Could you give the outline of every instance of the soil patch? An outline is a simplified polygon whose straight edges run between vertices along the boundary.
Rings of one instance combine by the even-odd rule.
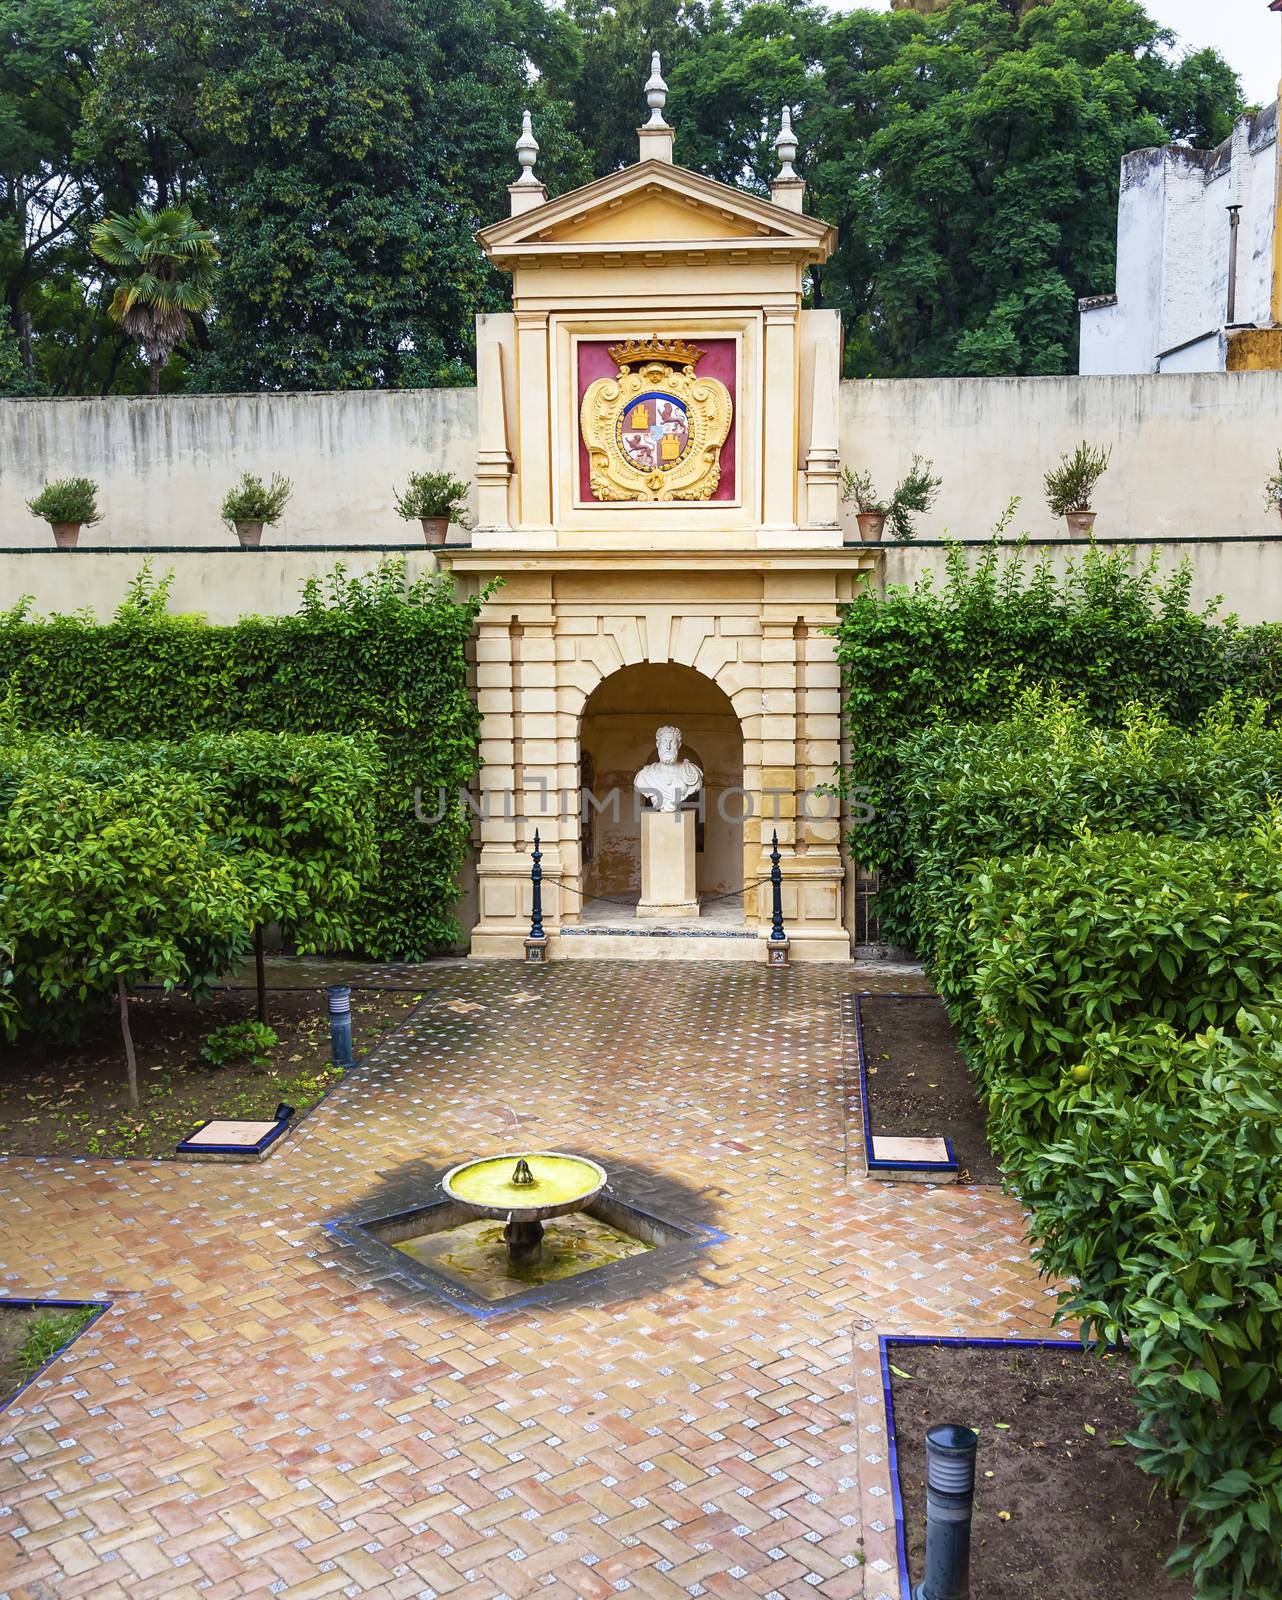
[[[922,1580],[925,1530],[925,1427],[941,1422],[960,1422],[978,1429],[980,1439],[972,1536],[971,1589],[973,1600],[1127,1600],[1191,1600],[1192,1583],[1166,1573],[1163,1562],[1177,1544],[1177,1515],[1154,1478],[1142,1472],[1123,1437],[1137,1423],[1126,1356],[1084,1353],[1079,1347],[1008,1349],[890,1343],[888,1349],[909,1571],[914,1585]]]
[[[270,992],[269,1020],[279,1039],[261,1064],[241,1060],[216,1068],[200,1056],[204,1040],[215,1028],[256,1017],[256,996],[252,990],[220,990],[198,1003],[183,995],[144,990],[130,999],[130,1022],[137,1054],[142,1105],[137,1113],[129,1109],[122,1042],[114,1009],[104,1011],[73,1046],[24,1037],[0,1053],[0,1151],[14,1155],[173,1156],[177,1143],[207,1118],[271,1119],[282,1100],[302,1112],[342,1076],[330,1063],[330,1035],[324,988]],[[422,995],[387,989],[352,990],[354,1051],[361,1055],[410,1015]]]
[[[17,1390],[58,1348],[80,1330],[92,1314],[92,1308],[83,1311],[66,1308],[38,1308],[0,1305],[0,1411],[4,1408]]]
[[[987,1143],[986,1116],[971,1074],[956,1045],[954,1032],[942,1002],[933,996],[862,995],[859,1000],[871,1130],[874,1136],[945,1137],[951,1141],[959,1169],[959,1183],[998,1184],[1002,1173]]]

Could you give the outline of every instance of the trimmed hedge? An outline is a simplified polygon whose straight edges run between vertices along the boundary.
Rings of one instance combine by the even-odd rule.
[[[1132,701],[1154,706],[1178,726],[1191,726],[1228,692],[1261,698],[1272,708],[1282,699],[1282,627],[1244,628],[1190,604],[1191,572],[1186,566],[1165,584],[1157,581],[1155,560],[1136,572],[1128,552],[1088,549],[1058,577],[1046,559],[1030,568],[1024,550],[995,541],[970,570],[962,547],[949,548],[945,581],[937,586],[927,574],[915,586],[861,591],[844,612],[836,634],[851,755],[841,783],[857,804],[849,842],[853,859],[881,875],[876,905],[886,938],[914,943],[910,885],[915,861],[905,834],[904,758],[898,747],[907,736],[943,723],[991,724],[1005,718],[1023,692],[1038,684],[1079,701],[1091,722],[1112,726]]]
[[[1185,1503],[1188,1538],[1174,1558],[1208,1600],[1237,1600],[1282,1592],[1282,1085],[1282,824],[1276,808],[1282,740],[1255,706],[1242,718],[1222,703],[1190,734],[1132,708],[1117,731],[1092,729],[1082,712],[1034,696],[1003,726],[941,729],[902,743],[908,830],[918,869],[914,891],[923,950],[988,1102],[990,1139],[1029,1214],[1039,1265],[1068,1282],[1060,1308],[1108,1340],[1128,1339],[1135,1354],[1139,1461]]]
[[[295,733],[366,733],[374,738],[386,775],[377,804],[378,871],[352,925],[351,945],[378,959],[418,959],[457,940],[457,881],[469,838],[469,819],[451,804],[442,820],[432,825],[416,820],[415,790],[421,788],[432,816],[438,787],[451,795],[470,782],[478,766],[478,713],[467,688],[465,650],[482,600],[458,601],[445,577],[407,583],[403,564],[390,563],[369,577],[349,578],[339,566],[326,584],[308,583],[297,615],[246,619],[225,627],[165,613],[168,582],[155,583],[146,568],[112,622],[102,625],[78,616],[31,620],[23,604],[0,616],[0,683],[8,679],[23,727],[48,733],[85,729],[113,738],[181,740],[193,735],[259,730]]]

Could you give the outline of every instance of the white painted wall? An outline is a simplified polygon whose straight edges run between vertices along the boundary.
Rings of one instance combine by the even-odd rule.
[[[1231,138],[1211,152],[1176,146],[1131,151],[1122,161],[1117,234],[1116,304],[1083,302],[1080,319],[1079,371],[1084,375],[1223,370],[1225,347],[1219,333],[1227,321],[1230,204],[1240,205],[1235,323],[1268,325],[1271,315],[1272,241],[1276,209],[1278,108],[1276,104],[1237,120]]]
[[[1277,513],[1263,506],[1263,487],[1282,444],[1282,373],[1248,372],[1073,378],[848,381],[842,385],[841,440],[843,463],[870,471],[878,488],[887,493],[906,469],[914,450],[933,459],[944,484],[935,509],[918,521],[921,536],[983,537],[1013,494],[1022,497],[1014,526],[1043,539],[1066,533],[1045,507],[1042,480],[1046,469],[1084,438],[1113,451],[1111,464],[1095,495],[1099,536],[1137,538],[1282,533]]]
[[[30,515],[25,505],[47,479],[83,475],[97,480],[103,521],[82,535],[83,542],[99,546],[127,544],[216,545],[235,541],[218,516],[221,500],[243,471],[290,476],[295,488],[280,525],[263,536],[274,544],[397,542],[419,536],[418,523],[406,523],[394,512],[393,487],[403,488],[410,470],[449,470],[469,481],[475,466],[475,390],[404,391],[0,401],[0,546],[45,545],[49,527]]]
[[[241,397],[127,398],[87,401],[0,401],[0,549],[51,547],[49,530],[26,511],[25,501],[49,477],[82,472],[100,481],[105,521],[82,536],[87,547],[234,548],[216,510],[224,490],[244,466],[288,472],[296,489],[279,532],[265,536],[277,548],[416,542],[422,535],[392,510],[392,489],[414,465],[444,466],[470,479],[475,455],[474,390]],[[1012,495],[1023,497],[1016,525],[1040,538],[1063,534],[1041,498],[1043,472],[1084,437],[1113,449],[1113,463],[1096,496],[1100,534],[1122,537],[1266,534],[1280,526],[1262,502],[1263,481],[1275,467],[1282,403],[1282,373],[1253,372],[1134,377],[850,381],[841,385],[840,451],[845,464],[870,471],[879,488],[889,493],[916,451],[933,459],[945,482],[936,509],[920,520],[922,536],[983,537]],[[13,560],[0,555],[0,603],[17,592]]]

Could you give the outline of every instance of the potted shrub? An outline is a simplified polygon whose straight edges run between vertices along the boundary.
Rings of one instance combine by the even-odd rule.
[[[1046,473],[1044,480],[1047,505],[1053,516],[1065,518],[1071,538],[1085,538],[1091,535],[1097,513],[1090,507],[1093,492],[1108,466],[1112,451],[1095,450],[1084,439],[1072,454],[1065,453],[1057,466]]]
[[[1266,480],[1265,497],[1265,504],[1277,510],[1282,514],[1282,450],[1279,450],[1277,460],[1278,471]]]
[[[81,527],[97,523],[101,518],[96,505],[97,485],[92,479],[78,477],[47,482],[38,496],[27,502],[28,508],[35,516],[47,521],[51,526],[57,547],[61,549],[76,548]]]
[[[249,548],[259,546],[264,525],[273,526],[279,521],[292,490],[291,480],[275,473],[267,486],[259,476],[246,472],[235,487],[229,491],[222,504],[221,513],[224,523],[235,531],[242,547]]]
[[[915,515],[928,511],[935,502],[942,480],[932,474],[932,462],[914,454],[909,470],[887,501],[879,498],[869,473],[854,473],[848,468],[843,469],[842,504],[854,502],[861,541],[879,542],[888,521],[897,540],[907,542],[915,538]]]
[[[468,485],[447,472],[411,472],[404,495],[394,489],[397,512],[403,519],[420,521],[426,545],[444,545],[451,524],[467,529],[466,505]]]

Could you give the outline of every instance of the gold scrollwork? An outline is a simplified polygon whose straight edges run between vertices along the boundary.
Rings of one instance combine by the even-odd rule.
[[[704,352],[677,339],[630,340],[609,348],[619,374],[595,380],[584,393],[580,418],[583,441],[588,453],[590,489],[599,501],[648,501],[707,500],[715,493],[721,478],[720,453],[728,436],[733,413],[731,394],[718,379],[698,376],[695,369]]]

